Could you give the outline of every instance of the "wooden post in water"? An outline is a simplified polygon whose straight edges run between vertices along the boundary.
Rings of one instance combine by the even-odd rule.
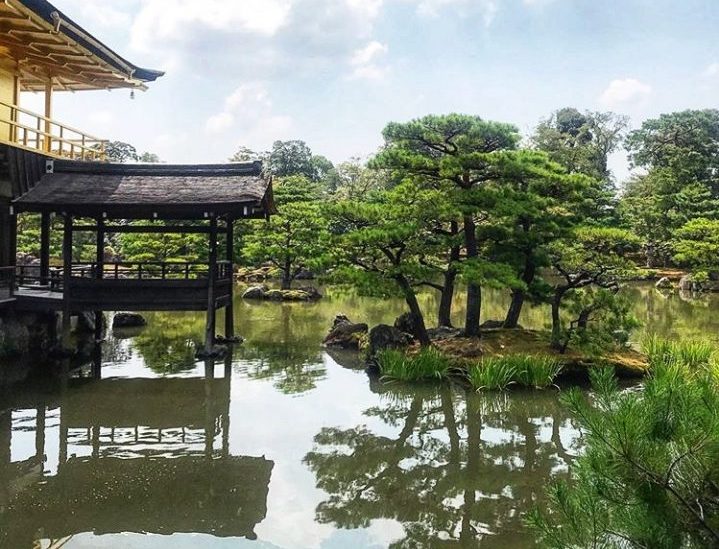
[[[216,318],[215,303],[215,286],[217,274],[217,219],[215,215],[211,214],[210,221],[208,275],[208,291],[206,328],[205,339],[205,353],[212,353],[215,337]]]
[[[229,263],[230,288],[229,291],[229,302],[225,309],[225,337],[229,339],[234,337],[234,318],[233,301],[234,279],[234,253],[233,242],[234,238],[233,223],[233,219],[228,216],[226,223],[226,259]]]
[[[71,276],[72,262],[73,221],[71,214],[65,214],[64,218],[63,241],[63,294],[62,337],[64,345],[69,345],[71,304],[70,280]]]
[[[104,259],[105,237],[105,221],[103,217],[99,217],[97,220],[96,247],[95,268],[94,276],[96,280],[101,280],[104,276]],[[103,313],[99,310],[94,311],[94,318],[95,328],[94,333],[95,341],[98,342],[102,339],[102,333]],[[97,353],[101,352],[98,348]]]
[[[50,244],[50,236],[51,214],[47,212],[43,212],[41,215],[41,227],[40,258],[40,285],[49,285],[49,266]]]

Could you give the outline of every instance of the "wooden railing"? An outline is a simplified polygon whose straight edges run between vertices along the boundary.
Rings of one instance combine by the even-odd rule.
[[[38,151],[49,155],[77,160],[102,161],[106,159],[105,148],[107,141],[103,140],[61,123],[13,104],[0,101],[0,127],[7,127],[8,142]]]
[[[104,264],[102,278],[106,280],[194,280],[209,278],[210,264],[201,262],[114,262]],[[97,278],[96,273],[97,267],[96,263],[73,263],[71,277],[76,278]],[[232,267],[229,261],[218,261],[216,266],[217,270],[216,275],[217,280],[232,279]]]
[[[15,286],[15,267],[9,266],[11,267],[0,267],[0,300],[13,297]]]
[[[104,264],[102,280],[130,281],[134,280],[175,281],[208,280],[210,272],[209,263],[193,262],[114,262]],[[56,292],[62,292],[64,287],[64,268],[51,266],[44,277],[39,265],[19,265],[15,267],[0,267],[0,299],[12,297],[18,288]],[[71,267],[71,279],[93,280],[97,278],[96,273],[97,265],[93,263],[73,263]],[[232,264],[228,261],[217,261],[216,281],[231,281],[233,273]]]

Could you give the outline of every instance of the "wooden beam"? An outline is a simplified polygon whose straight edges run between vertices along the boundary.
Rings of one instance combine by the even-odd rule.
[[[44,125],[45,131],[44,142],[44,150],[49,153],[52,149],[52,138],[50,137],[52,126],[50,119],[52,118],[52,105],[53,83],[53,78],[49,77],[45,84],[44,105],[44,112],[45,120]]]
[[[205,353],[210,354],[214,345],[216,321],[215,298],[215,288],[217,273],[217,217],[213,214],[210,219],[209,250],[209,266],[207,302],[207,312],[205,342]]]
[[[71,215],[65,215],[64,219],[63,242],[63,262],[64,266],[63,275],[63,304],[62,327],[62,336],[64,345],[69,345],[71,304],[71,296],[70,285],[71,279],[73,232],[72,230],[73,220]]]
[[[47,285],[49,282],[49,267],[50,245],[51,213],[41,213],[40,256],[40,285]]]
[[[225,337],[229,339],[234,337],[234,311],[233,307],[234,271],[234,228],[233,219],[228,217],[226,221],[226,259],[230,264],[230,296],[229,301],[225,309]]]
[[[96,257],[95,261],[96,265],[95,274],[95,279],[102,279],[104,272],[104,255],[105,233],[105,223],[104,219],[100,217],[97,221],[96,244]]]
[[[107,225],[102,228],[107,233],[113,233],[117,234],[124,233],[130,233],[134,234],[139,233],[158,234],[210,234],[210,227],[204,226],[166,226],[144,225],[135,225],[117,226]],[[73,227],[73,232],[95,232],[99,230],[99,225],[77,225]]]

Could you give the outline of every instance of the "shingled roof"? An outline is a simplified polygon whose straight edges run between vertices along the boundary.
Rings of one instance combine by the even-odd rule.
[[[13,202],[16,212],[43,212],[66,213],[77,216],[134,219],[152,218],[179,219],[199,219],[211,214],[235,217],[264,217],[276,212],[272,196],[271,180],[263,176],[261,162],[209,165],[117,164],[63,161],[48,161],[48,171],[32,189]]]

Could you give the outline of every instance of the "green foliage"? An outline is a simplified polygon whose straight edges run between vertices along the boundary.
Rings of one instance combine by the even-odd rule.
[[[627,145],[633,165],[646,169],[646,175],[636,177],[629,182],[620,204],[620,212],[623,218],[646,242],[648,266],[666,262],[671,256],[671,241],[676,231],[697,217],[709,220],[719,219],[719,110],[707,109],[703,110],[690,110],[662,115],[658,118],[645,121],[639,129],[631,132],[627,140]],[[695,259],[701,262],[704,258],[680,252],[680,261],[692,267]]]
[[[113,162],[121,163],[137,161],[138,159],[138,154],[136,148],[131,144],[119,141],[110,141],[105,144],[104,150],[108,161]]]
[[[639,391],[620,391],[611,369],[601,369],[591,372],[595,395],[590,400],[578,389],[569,390],[562,398],[586,434],[586,451],[572,466],[572,480],[568,483],[557,483],[549,489],[550,504],[545,511],[536,510],[529,518],[544,546],[560,548],[575,547],[643,547],[662,548],[715,546],[719,541],[719,506],[716,498],[719,479],[719,381],[713,372],[706,349],[682,343],[666,344],[656,341],[651,344],[651,375]]]
[[[719,220],[712,220],[704,218],[697,218],[689,221],[676,231],[673,245],[674,259],[678,264],[688,266],[694,269],[704,269],[716,272],[719,268]]]
[[[208,256],[208,235],[198,234],[164,233],[122,233],[117,236],[120,254],[125,261],[204,261]],[[146,221],[138,221],[131,224],[147,225]]]
[[[541,389],[551,386],[556,378],[562,372],[562,366],[556,359],[550,356],[514,354],[484,358],[481,362],[471,367],[468,372],[469,381],[476,390],[504,390],[514,383],[522,386]]]
[[[622,142],[628,125],[628,118],[609,112],[580,112],[573,108],[564,108],[554,112],[548,119],[541,121],[531,139],[533,146],[549,154],[551,159],[564,167],[569,173],[586,175],[599,183],[587,189],[588,213],[595,216],[599,213],[604,223],[611,222],[614,188],[612,174],[608,167],[608,156],[617,150]]]
[[[260,220],[249,222],[250,232],[245,236],[243,253],[246,260],[254,265],[268,262],[277,267],[282,273],[282,289],[289,289],[295,278],[305,269],[311,269],[320,264],[327,244],[328,231],[326,218],[323,214],[321,205],[313,202],[297,201],[280,205],[278,214],[272,216],[268,221]]]
[[[429,347],[420,350],[416,355],[409,355],[400,350],[390,349],[383,350],[378,353],[377,360],[383,379],[398,381],[417,381],[446,379],[450,372],[452,364],[449,358],[433,347]]]

